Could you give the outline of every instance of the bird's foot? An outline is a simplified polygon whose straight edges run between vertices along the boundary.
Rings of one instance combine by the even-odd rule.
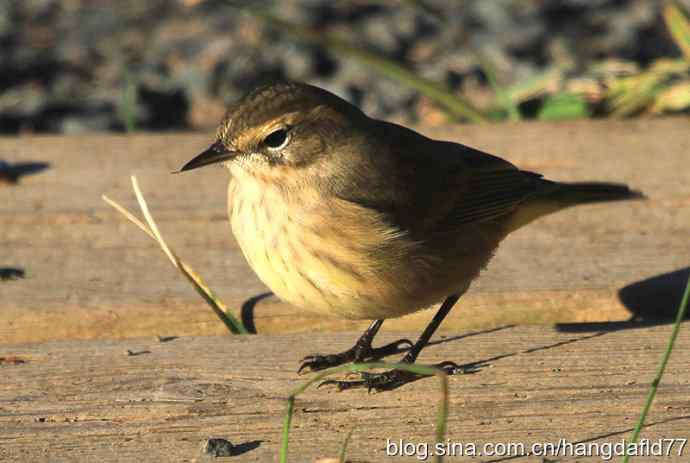
[[[328,380],[321,383],[318,387],[327,386],[335,386],[339,392],[350,389],[359,388],[365,388],[370,392],[374,391],[379,392],[396,389],[399,387],[427,376],[418,374],[403,370],[394,369],[385,372],[377,373],[362,372],[358,373],[361,379],[355,380]],[[464,367],[449,361],[429,366],[440,369],[449,375],[464,373]]]
[[[315,354],[303,358],[297,374],[301,374],[304,370],[314,372],[337,366],[351,362],[360,362],[370,360],[377,360],[387,356],[403,352],[414,344],[408,339],[401,339],[377,348],[355,346],[341,353],[327,355]]]

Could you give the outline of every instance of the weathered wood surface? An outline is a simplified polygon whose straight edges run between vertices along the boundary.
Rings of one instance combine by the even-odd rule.
[[[1,138],[0,159],[10,163],[49,162],[46,170],[20,178],[16,186],[0,186],[0,265],[7,276],[16,269],[25,271],[24,279],[0,281],[0,343],[77,338],[114,338],[160,334],[220,334],[225,330],[188,284],[167,262],[157,245],[101,200],[103,193],[138,212],[128,177],[136,174],[164,236],[179,255],[200,272],[225,301],[238,312],[245,303],[244,315],[263,333],[325,329],[361,329],[367,322],[315,319],[273,298],[263,299],[252,307],[246,301],[266,291],[244,262],[226,223],[226,171],[216,167],[180,175],[169,174],[211,142],[211,135],[158,135]],[[430,136],[455,140],[501,155],[525,169],[537,171],[557,180],[602,180],[627,182],[649,194],[650,201],[583,206],[550,216],[508,237],[489,267],[445,323],[454,329],[482,328],[509,323],[625,320],[635,314],[645,317],[676,308],[690,260],[690,185],[688,171],[690,156],[690,132],[687,118],[651,120],[418,128]],[[388,323],[388,329],[409,330],[426,325],[431,313],[423,312]]]
[[[0,347],[0,423],[0,461],[57,462],[202,461],[201,445],[210,437],[227,439],[246,453],[222,461],[277,461],[286,395],[303,380],[294,373],[301,357],[315,351],[338,351],[349,347],[358,333],[287,334],[266,336],[185,337],[162,343],[151,337],[114,341],[63,341]],[[629,438],[671,329],[669,325],[653,327],[619,323],[594,332],[586,325],[573,334],[546,327],[506,327],[490,331],[453,333],[439,338],[422,354],[421,362],[454,361],[478,366],[475,373],[450,377],[450,407],[447,437],[450,441],[481,446],[486,443],[581,442],[613,443]],[[291,462],[313,462],[320,458],[335,457],[347,431],[354,430],[348,454],[352,461],[399,461],[385,456],[386,439],[428,443],[433,440],[439,382],[429,377],[390,392],[371,394],[357,389],[339,393],[327,388],[311,389],[298,398],[290,444]],[[683,329],[642,436],[653,440],[690,438],[690,331]],[[603,461],[598,458],[531,458],[508,459],[521,462],[564,461]],[[633,461],[689,462],[690,447],[683,454],[660,458],[640,458]],[[500,458],[457,458],[446,461],[505,461]],[[379,342],[395,340],[393,333],[384,333]]]

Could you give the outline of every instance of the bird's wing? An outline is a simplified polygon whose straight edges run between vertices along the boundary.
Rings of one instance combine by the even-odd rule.
[[[464,171],[455,196],[454,203],[446,219],[455,225],[493,220],[513,212],[517,206],[540,191],[548,182],[542,180],[540,174],[522,171],[509,162],[497,157],[462,145],[453,144],[464,167]]]
[[[464,224],[491,220],[511,212],[522,202],[539,189],[540,175],[522,171],[505,160],[460,144],[429,139],[411,130],[390,123],[378,121],[377,132],[370,137],[367,149],[359,152],[360,167],[347,169],[346,181],[334,182],[334,192],[338,197],[379,212],[394,226],[415,238],[425,237],[432,230],[451,230]]]

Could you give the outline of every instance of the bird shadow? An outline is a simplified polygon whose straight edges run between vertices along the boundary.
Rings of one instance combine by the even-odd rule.
[[[23,268],[13,267],[0,267],[0,280],[4,281],[11,280],[16,280],[25,278],[26,273]]]
[[[4,181],[13,185],[18,184],[21,177],[38,173],[50,167],[50,164],[45,162],[27,162],[11,163],[0,160],[0,181]]]
[[[680,303],[684,289],[690,276],[690,266],[677,270],[645,279],[626,286],[618,292],[619,299],[632,314],[632,320],[642,320],[657,321],[661,323],[675,321],[677,309]]]
[[[206,441],[203,451],[206,455],[213,457],[233,457],[242,455],[258,448],[263,442],[262,440],[253,440],[237,444],[233,444],[229,441],[223,438],[211,438]]]
[[[488,334],[493,333],[504,330],[513,328],[517,325],[510,324],[508,325],[504,325],[488,329],[476,331],[450,337],[443,337],[437,340],[428,342],[427,346],[442,344],[447,342],[451,342],[474,336]]]
[[[630,313],[630,319],[622,321],[575,323],[560,323],[555,326],[561,332],[609,331],[617,331],[626,329],[655,326],[672,323],[675,321],[677,309],[679,305],[690,274],[690,266],[648,278],[630,284],[618,290],[618,297],[620,301]],[[690,318],[690,314],[685,318]]]
[[[258,448],[263,442],[262,440],[252,440],[254,441],[249,441],[238,444],[233,446],[233,448],[231,456],[239,456],[249,452]]]
[[[583,336],[522,350],[501,354],[487,358],[459,365],[459,372],[463,374],[471,373],[475,373],[487,367],[491,366],[493,362],[521,355],[530,354],[541,351],[553,349],[605,335],[605,332],[596,332]],[[507,325],[491,330],[486,330],[483,332],[471,333],[470,336],[475,335],[489,333],[514,327],[516,325]],[[467,336],[459,336],[448,341],[453,341]],[[446,340],[439,341],[434,344],[438,344]]]
[[[243,303],[241,307],[241,321],[249,333],[253,334],[257,334],[255,322],[255,309],[257,304],[261,301],[274,295],[274,293],[269,291],[257,295],[250,298]]]

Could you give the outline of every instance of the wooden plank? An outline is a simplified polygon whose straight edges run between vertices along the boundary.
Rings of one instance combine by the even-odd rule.
[[[0,461],[93,461],[110,462],[151,461],[204,461],[200,449],[207,438],[224,438],[248,451],[232,461],[277,461],[286,395],[302,381],[295,372],[300,357],[315,351],[337,351],[351,346],[357,332],[245,336],[187,337],[161,343],[151,337],[114,341],[68,341],[0,347],[0,357],[15,359],[0,363]],[[480,332],[462,332],[439,338],[422,355],[421,362],[454,361],[479,367],[475,373],[450,377],[450,405],[447,440],[482,446],[486,443],[582,442],[613,443],[629,438],[671,329],[668,325],[656,327],[613,323],[595,327],[580,324],[577,333],[543,327],[510,327]],[[298,399],[290,445],[291,462],[303,462],[335,456],[347,432],[354,430],[348,454],[352,461],[386,461],[386,441],[432,442],[439,386],[435,378],[426,378],[389,392],[371,395],[360,389],[340,393],[327,389],[310,389]],[[688,397],[690,350],[690,331],[682,331],[642,436],[652,440],[689,438],[690,405]],[[568,461],[603,461],[598,458],[555,458],[513,458],[519,462]],[[635,461],[688,462],[690,447],[683,454],[660,458],[643,457]],[[504,461],[497,457],[476,459],[455,457],[446,461]],[[394,333],[382,333],[380,342],[395,340]],[[146,353],[132,356],[127,351]]]
[[[181,175],[169,174],[210,142],[211,135],[160,135],[1,138],[0,159],[10,163],[47,162],[50,168],[21,178],[17,186],[0,186],[0,268],[25,270],[25,278],[0,282],[0,343],[77,338],[117,338],[158,334],[222,334],[224,328],[184,280],[168,263],[155,243],[100,200],[103,193],[138,211],[129,182],[129,174],[136,173],[164,236],[177,252],[197,270],[231,307],[245,315],[260,332],[361,329],[366,323],[314,318],[271,297],[252,305],[248,300],[267,291],[244,262],[227,226],[225,199],[227,173],[219,167]],[[690,183],[687,178],[690,144],[687,118],[647,120],[512,124],[496,126],[417,127],[432,137],[457,140],[505,157],[523,168],[538,171],[557,180],[604,180],[626,182],[648,193],[650,201],[582,206],[543,219],[507,238],[491,264],[445,323],[452,329],[485,328],[503,324],[625,320],[636,314],[645,318],[676,306],[688,271],[690,207]],[[425,311],[387,323],[389,329],[410,330],[426,325],[431,313]]]

